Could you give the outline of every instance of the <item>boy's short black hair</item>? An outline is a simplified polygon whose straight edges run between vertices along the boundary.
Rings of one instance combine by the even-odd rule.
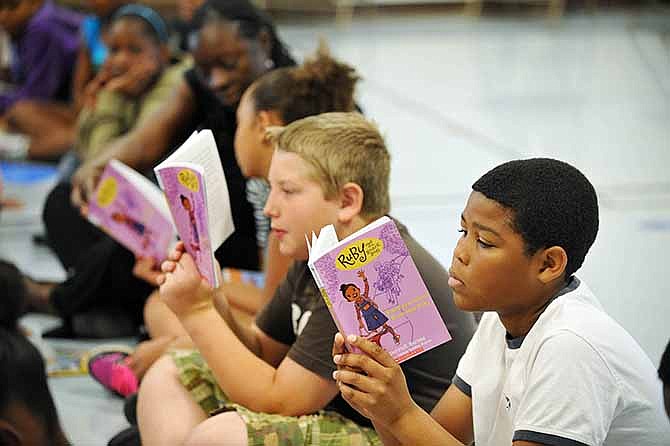
[[[569,277],[580,268],[588,251],[595,240],[599,224],[598,204],[595,189],[586,177],[576,168],[564,162],[546,158],[536,158],[507,162],[489,171],[473,184],[472,189],[497,202],[511,211],[511,224],[514,230],[520,234],[524,241],[527,255],[531,255],[541,249],[559,245],[566,251],[568,260],[565,272],[565,279]]]
[[[36,347],[21,333],[17,330],[11,330],[0,326],[0,418],[4,418],[11,405],[21,404],[36,418],[40,420],[48,438],[55,441],[62,433],[55,405],[47,384],[44,361]]]

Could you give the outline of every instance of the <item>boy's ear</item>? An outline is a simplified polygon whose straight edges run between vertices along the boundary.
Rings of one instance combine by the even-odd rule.
[[[349,182],[343,185],[340,191],[340,208],[338,212],[338,218],[341,223],[349,223],[356,217],[360,215],[363,205],[364,193],[359,184]]]
[[[18,446],[22,445],[22,437],[18,431],[14,427],[14,426],[5,420],[0,420],[0,444],[10,446]]]
[[[257,118],[258,122],[262,129],[264,134],[265,134],[267,127],[280,126],[284,125],[283,121],[278,111],[274,110],[262,110],[258,112]]]
[[[553,246],[543,250],[539,259],[541,263],[539,273],[539,278],[542,283],[546,284],[562,277],[565,272],[568,259],[567,254],[563,248],[559,246]]]

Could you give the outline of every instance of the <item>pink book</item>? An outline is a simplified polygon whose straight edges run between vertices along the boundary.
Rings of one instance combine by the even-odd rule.
[[[169,157],[154,169],[165,196],[175,225],[180,238],[184,243],[186,252],[192,256],[201,274],[212,287],[219,287],[219,282],[214,253],[234,230],[227,185],[214,137],[210,129],[195,133]]]
[[[165,260],[171,246],[176,241],[176,234],[165,199],[160,189],[144,176],[117,160],[111,160],[105,167],[95,192],[89,203],[88,219],[139,257],[152,258],[157,262]]]
[[[450,340],[450,335],[424,283],[394,222],[389,217],[382,217],[339,242],[332,224],[323,228],[318,237],[312,234],[312,241],[308,244],[310,253],[308,263],[313,276],[340,332],[345,336],[352,334],[364,337],[386,349],[398,364]]]

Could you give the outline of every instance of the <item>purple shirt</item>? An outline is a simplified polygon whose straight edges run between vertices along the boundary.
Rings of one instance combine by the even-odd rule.
[[[0,113],[4,113],[9,106],[21,99],[67,99],[70,94],[70,87],[73,69],[75,64],[80,43],[79,28],[83,16],[77,13],[57,6],[47,0],[28,22],[21,35],[12,42],[14,54],[12,69],[12,80],[17,86],[16,90],[0,95]]]

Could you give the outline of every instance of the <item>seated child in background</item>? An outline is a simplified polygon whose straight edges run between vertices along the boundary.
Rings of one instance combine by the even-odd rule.
[[[454,251],[449,281],[457,307],[469,311],[486,311],[458,367],[454,381],[430,415],[415,404],[407,390],[402,371],[385,352],[359,337],[351,341],[369,356],[344,353],[342,336],[337,336],[333,348],[338,369],[335,375],[343,397],[357,410],[371,419],[386,445],[457,445],[474,443],[478,445],[559,445],[656,446],[667,445],[670,433],[662,413],[659,386],[652,363],[632,337],[606,313],[588,287],[573,274],[579,269],[598,232],[598,205],[595,190],[583,174],[566,163],[550,159],[531,159],[504,163],[477,179],[461,217],[461,236]]]
[[[333,223],[339,237],[343,238],[388,212],[390,157],[378,129],[357,113],[328,113],[302,119],[271,132],[270,137],[276,148],[269,169],[270,194],[265,209],[279,242],[280,253],[296,260],[270,302],[260,313],[251,327],[237,323],[231,315],[224,296],[214,299],[217,292],[203,282],[190,256],[180,246],[163,265],[160,297],[176,315],[200,352],[178,351],[161,359],[149,370],[140,387],[138,406],[138,421],[143,444],[214,444],[225,440],[230,444],[300,444],[320,438],[335,444],[379,444],[377,436],[368,426],[338,395],[338,389],[331,376],[335,368],[331,358],[332,337],[337,329],[307,267],[307,249],[305,235]],[[412,238],[403,225],[398,224],[402,236],[441,314],[450,328],[454,340],[403,363],[412,394],[422,407],[429,411],[449,384],[457,363],[474,329],[473,317],[455,308],[447,283],[447,274],[437,261]],[[231,410],[208,419],[215,411]]]
[[[274,146],[265,134],[270,126],[285,125],[304,117],[330,111],[352,111],[354,107],[354,90],[359,77],[353,68],[332,58],[326,48],[323,44],[312,58],[307,58],[302,66],[279,68],[264,75],[253,83],[243,95],[237,113],[238,126],[235,137],[235,149],[237,161],[245,177],[261,178],[265,185]],[[114,372],[108,373],[102,369],[112,366],[104,366],[100,371],[101,377],[124,373],[121,367],[129,367],[137,378],[141,378],[148,367],[165,352],[169,345],[188,345],[188,341],[180,338],[188,336],[177,318],[160,300],[157,293],[153,293],[145,305],[145,324],[151,339],[140,344],[135,353],[121,365],[114,365]],[[251,324],[256,313],[272,298],[279,283],[285,278],[291,259],[280,254],[278,239],[270,233],[267,245],[267,252],[265,264],[265,285],[263,289],[224,283],[222,290],[237,320],[245,324]],[[262,188],[257,199],[261,209],[265,204],[269,190]],[[133,388],[116,379],[110,388],[118,393],[121,385],[126,389]],[[106,363],[103,356],[98,356],[96,362]],[[118,356],[118,352],[110,351],[108,355]]]
[[[31,158],[54,158],[63,152],[51,153],[45,149],[54,144],[49,140],[63,137],[51,124],[71,115],[66,104],[71,98],[71,82],[79,45],[79,28],[83,16],[55,5],[51,0],[11,0],[2,2],[0,14],[0,26],[10,34],[15,56],[12,66],[12,83],[16,86],[15,90],[0,94],[0,112],[4,124],[9,131],[25,134],[32,138],[29,143],[25,143],[19,148]]]
[[[136,126],[141,124],[168,100],[187,66],[180,64],[169,67],[169,52],[167,46],[167,27],[161,16],[151,8],[137,4],[128,4],[118,9],[111,19],[104,39],[108,54],[105,62],[96,76],[87,86],[83,101],[83,108],[78,119],[78,131],[74,149],[82,162],[96,155],[113,140],[126,133]]]
[[[68,444],[59,422],[58,417],[47,383],[44,363],[38,350],[21,332],[18,326],[18,319],[24,311],[25,295],[28,291],[23,275],[13,264],[0,260],[0,295],[3,299],[3,303],[0,307],[0,445],[40,445],[64,445]]]

